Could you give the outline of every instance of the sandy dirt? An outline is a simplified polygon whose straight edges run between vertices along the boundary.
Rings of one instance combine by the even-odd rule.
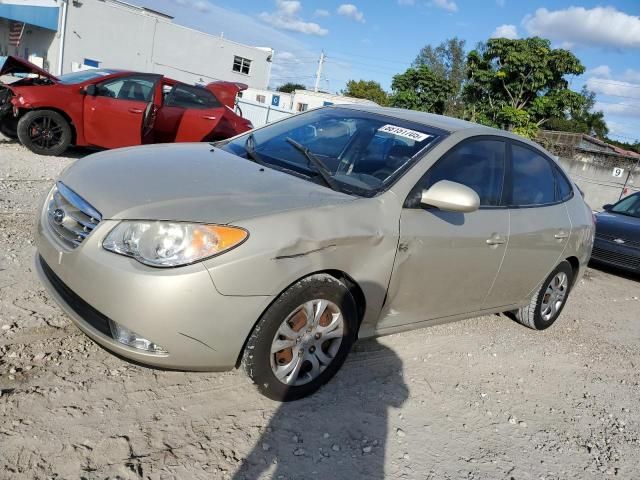
[[[14,143],[0,143],[0,478],[102,479],[106,478],[301,479],[567,479],[638,478],[640,474],[640,279],[591,268],[571,295],[563,315],[550,331],[534,332],[502,316],[484,317],[359,343],[339,375],[312,398],[280,405],[260,396],[241,371],[219,374],[158,371],[128,364],[98,347],[73,326],[40,285],[31,266],[34,252],[32,232],[38,198],[47,191],[59,171],[87,152],[72,152],[71,158],[37,157]]]

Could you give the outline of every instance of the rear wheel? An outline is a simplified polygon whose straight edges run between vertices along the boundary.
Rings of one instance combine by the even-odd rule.
[[[533,296],[529,305],[525,306],[514,312],[517,320],[524,325],[537,330],[542,330],[548,328],[554,323],[562,311],[566,303],[571,287],[573,279],[573,271],[571,265],[566,261],[562,261],[544,281],[539,291]]]
[[[61,154],[67,149],[71,142],[72,136],[72,132],[70,124],[62,115],[57,112],[49,110],[37,110],[35,111],[30,111],[20,118],[17,128],[17,134],[20,141],[23,145],[33,152],[42,155],[56,156]]]
[[[274,400],[290,401],[310,395],[332,378],[344,362],[356,338],[357,326],[357,317],[355,301],[345,285],[330,275],[321,274],[309,277],[295,284],[286,291],[272,304],[259,321],[247,342],[242,361],[245,370],[262,394]]]

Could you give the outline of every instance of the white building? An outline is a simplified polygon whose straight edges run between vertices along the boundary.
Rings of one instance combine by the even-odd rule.
[[[162,74],[187,83],[208,83],[215,80],[238,81],[255,88],[266,88],[269,83],[273,49],[248,46],[175,24],[171,16],[148,8],[136,6],[120,0],[0,0],[0,55],[16,55],[30,60],[57,74],[65,73],[86,67],[118,68]]]
[[[250,88],[240,94],[237,104],[241,111],[244,118],[248,119],[257,127],[261,126],[291,115],[324,106],[346,104],[354,104],[377,105],[376,103],[368,100],[321,92],[316,92],[304,90],[297,90],[291,93],[286,93],[263,89]]]
[[[323,92],[316,92],[305,90],[296,90],[291,93],[287,93],[263,89],[250,88],[243,92],[241,96],[244,101],[256,102],[296,113],[324,106],[344,104],[354,104],[377,105],[373,101]]]

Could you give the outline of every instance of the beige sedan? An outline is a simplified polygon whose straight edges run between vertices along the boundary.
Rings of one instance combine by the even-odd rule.
[[[374,107],[341,106],[309,111],[218,144],[157,145],[103,152],[78,161],[63,173],[46,198],[38,222],[36,267],[45,286],[79,327],[95,341],[119,355],[151,366],[195,370],[226,370],[242,365],[263,394],[288,401],[313,393],[337,372],[357,338],[377,336],[495,312],[511,312],[518,321],[535,330],[545,329],[556,321],[589,259],[594,235],[593,215],[573,183],[545,150],[518,136],[463,121],[418,112]]]

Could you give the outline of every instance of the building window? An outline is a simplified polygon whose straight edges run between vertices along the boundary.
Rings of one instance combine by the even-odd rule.
[[[250,72],[251,60],[238,56],[234,56],[233,71],[248,75]]]
[[[308,104],[304,103],[298,103],[296,109],[297,112],[303,112],[308,110]]]
[[[266,102],[266,98],[265,95],[256,95],[256,101],[260,103],[264,103]]]

